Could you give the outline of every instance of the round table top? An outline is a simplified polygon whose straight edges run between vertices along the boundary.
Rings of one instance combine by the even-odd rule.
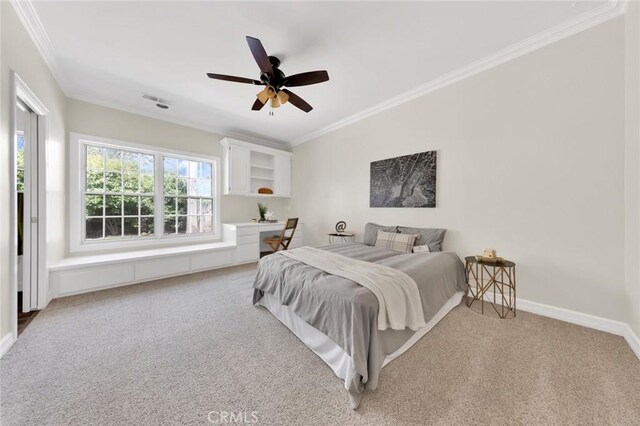
[[[355,233],[346,232],[342,232],[340,233],[331,233],[327,234],[330,236],[343,237],[348,237],[355,236]]]
[[[477,260],[475,256],[469,256],[465,257],[466,262],[471,262],[476,263],[487,266],[500,267],[513,267],[515,266],[515,262],[507,260],[506,259],[501,262],[489,262],[485,261]]]

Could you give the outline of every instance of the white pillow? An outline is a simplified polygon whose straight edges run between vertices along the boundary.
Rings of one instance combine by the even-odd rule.
[[[427,244],[424,245],[417,245],[413,247],[413,252],[416,253],[427,253],[432,252]]]
[[[405,234],[385,232],[380,229],[377,234],[377,238],[375,243],[375,247],[378,247],[393,251],[405,252],[406,253],[411,253],[417,238],[418,238],[419,234]]]

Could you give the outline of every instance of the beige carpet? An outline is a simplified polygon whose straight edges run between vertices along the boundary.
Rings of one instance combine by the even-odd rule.
[[[332,371],[269,313],[250,304],[253,266],[227,269],[56,300],[36,318],[1,361],[0,413],[2,425],[65,424],[208,424],[207,414],[212,411],[242,412],[255,412],[259,424],[637,424],[640,420],[640,362],[620,337],[525,313],[509,321],[480,316],[463,306],[456,308],[413,348],[383,369],[378,390],[366,394],[358,411],[350,410],[345,389]]]

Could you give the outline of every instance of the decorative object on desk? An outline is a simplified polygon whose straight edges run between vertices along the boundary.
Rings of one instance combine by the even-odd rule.
[[[258,191],[259,194],[266,194],[271,195],[273,194],[273,190],[269,188],[263,187],[261,188],[259,188]]]
[[[258,203],[258,208],[260,217],[259,222],[264,222],[265,220],[265,216],[267,212],[267,206],[259,202]]]
[[[251,218],[251,223],[257,223],[257,219],[253,218],[252,220]]]
[[[341,233],[345,231],[346,229],[346,222],[344,221],[340,221],[336,223],[335,228],[335,229],[337,233]]]
[[[399,207],[403,208],[420,207],[436,207],[436,179],[437,151],[428,151],[420,153],[372,162],[370,164],[370,207]]]
[[[490,263],[503,263],[504,259],[500,257],[497,256],[497,254],[496,249],[490,248],[485,248],[482,255],[479,255],[475,256],[476,260],[481,262]]]
[[[277,219],[274,218],[274,213],[270,211],[267,211],[264,216],[264,218],[263,222],[272,223],[277,223]]]

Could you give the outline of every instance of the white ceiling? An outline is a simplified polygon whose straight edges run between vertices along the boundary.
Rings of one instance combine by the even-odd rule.
[[[48,1],[32,3],[51,44],[59,81],[68,96],[210,130],[222,134],[291,143],[440,77],[590,11],[606,2],[351,2],[334,3],[312,2],[285,3],[263,2],[67,2]],[[258,91],[256,86],[211,80],[204,75],[209,71],[258,79],[259,71],[245,41],[246,34],[260,38],[268,53],[282,58],[281,69],[288,74],[321,69],[329,70],[330,81],[319,85],[295,88],[294,92],[313,105],[314,111],[306,114],[290,105],[277,109],[274,116],[269,116],[266,108],[259,112],[249,110]],[[171,109],[163,111],[142,98],[143,92],[171,100]]]

